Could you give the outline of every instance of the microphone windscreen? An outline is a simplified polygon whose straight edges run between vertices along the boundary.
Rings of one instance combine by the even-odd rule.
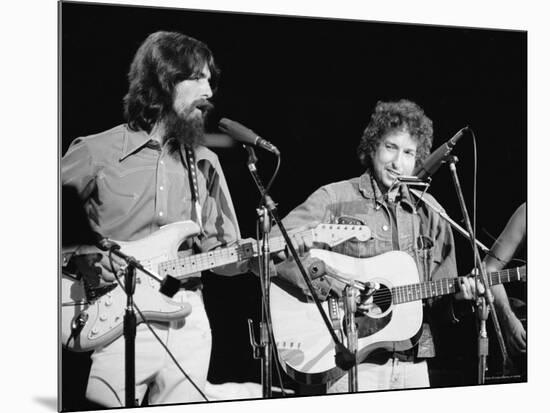
[[[257,135],[250,129],[237,122],[231,120],[226,118],[222,118],[219,122],[219,129],[224,132],[228,134],[238,141],[245,143],[254,145],[257,138]]]

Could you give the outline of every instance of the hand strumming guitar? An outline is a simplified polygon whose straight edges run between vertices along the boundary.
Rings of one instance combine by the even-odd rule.
[[[84,278],[86,282],[89,286],[96,287],[101,285],[115,282],[116,278],[112,270],[120,276],[126,265],[122,259],[112,254],[112,265],[107,252],[102,251],[95,247],[89,247],[85,246],[77,249],[71,253],[63,255],[68,258],[66,267],[68,271]]]

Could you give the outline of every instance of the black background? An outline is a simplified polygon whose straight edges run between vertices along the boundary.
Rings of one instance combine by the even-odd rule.
[[[206,128],[214,133],[220,116],[241,122],[278,146],[282,154],[282,167],[271,191],[282,217],[320,186],[363,173],[354,151],[377,101],[405,98],[418,102],[434,122],[434,149],[467,124],[475,133],[477,149],[477,237],[489,247],[515,209],[527,199],[527,32],[337,20],[168,9],[61,3],[61,156],[74,138],[95,133],[123,122],[122,99],[127,90],[127,73],[132,56],[149,33],[159,30],[175,30],[197,38],[209,45],[223,74],[213,102],[217,108]],[[252,359],[246,320],[259,318],[260,300],[257,280],[251,274],[228,278],[205,274],[205,300],[213,331],[213,351],[209,378],[211,382],[260,380],[260,363]],[[239,145],[231,148],[212,148],[219,156],[229,184],[243,236],[255,237],[255,209],[260,198],[245,165],[246,155]],[[87,375],[87,356],[63,352],[63,409],[80,409]],[[470,212],[473,206],[474,142],[468,136],[455,149],[461,183]],[[460,209],[448,169],[442,167],[435,176],[430,190],[455,220],[460,221]],[[456,334],[449,357],[474,364],[475,330],[466,323]],[[463,275],[473,266],[469,243],[456,234],[458,270]],[[259,153],[260,174],[267,180],[275,167],[272,155]],[[468,384],[472,379],[455,376],[455,380],[441,384]]]

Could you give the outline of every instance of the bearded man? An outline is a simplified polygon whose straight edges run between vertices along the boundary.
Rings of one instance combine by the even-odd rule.
[[[129,90],[124,99],[126,123],[101,133],[74,140],[61,162],[61,185],[75,188],[82,201],[92,229],[101,236],[122,241],[134,241],[150,235],[166,224],[184,220],[194,220],[202,229],[194,244],[203,251],[231,244],[240,238],[239,228],[226,181],[217,156],[201,144],[204,132],[204,121],[213,93],[213,86],[219,74],[211,52],[205,43],[176,32],[157,32],[148,36],[136,53],[129,71]],[[135,368],[136,398],[140,403],[148,389],[148,404],[158,404],[205,401],[201,393],[205,386],[211,349],[211,333],[201,294],[200,281],[184,283],[173,300],[190,303],[193,312],[182,322],[151,323],[153,329],[187,374],[183,374],[145,324],[137,325]],[[109,344],[94,350],[86,395],[89,400],[107,407],[125,406],[124,340],[122,336]],[[115,281],[107,254],[98,255],[94,265],[104,282]],[[226,270],[226,274],[239,272],[235,268]],[[184,250],[192,247],[185,242]]]

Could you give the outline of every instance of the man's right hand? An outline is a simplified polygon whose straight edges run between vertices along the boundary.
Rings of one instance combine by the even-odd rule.
[[[317,258],[311,257],[308,253],[300,258],[306,272],[306,274],[310,280],[314,290],[314,292],[321,301],[326,300],[331,290],[339,296],[342,296],[342,290],[338,284],[329,277],[322,275],[317,278],[313,279],[307,270],[314,264],[317,264],[320,260]],[[311,293],[296,263],[292,257],[276,265],[276,268],[278,276],[300,289],[305,296],[311,297]]]
[[[112,267],[108,254],[95,248],[93,249],[87,249],[83,252],[77,251],[72,257],[70,261],[71,263],[82,276],[87,277],[88,281],[93,285],[109,283],[115,282],[116,278],[112,271],[114,269],[115,272],[121,272],[125,266],[125,262],[117,256],[112,255]]]

